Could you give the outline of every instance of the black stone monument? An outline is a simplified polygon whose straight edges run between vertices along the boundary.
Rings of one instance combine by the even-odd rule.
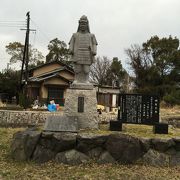
[[[159,123],[159,100],[158,96],[149,95],[137,94],[119,94],[118,111],[118,120],[116,121],[111,121],[110,124],[110,130],[115,131],[121,131],[122,129],[122,123],[132,124],[136,124],[153,125],[154,127],[153,129],[154,133],[163,134],[168,134],[168,125],[166,124]]]

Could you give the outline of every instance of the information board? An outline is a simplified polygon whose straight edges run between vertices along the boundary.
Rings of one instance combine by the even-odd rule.
[[[133,94],[120,94],[119,97],[119,107],[118,120],[122,122],[123,123],[142,124],[152,125],[156,123],[159,123],[159,98],[156,96],[151,95]]]

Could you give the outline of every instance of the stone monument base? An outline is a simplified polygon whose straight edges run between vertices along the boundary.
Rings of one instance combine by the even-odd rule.
[[[59,132],[77,132],[78,130],[78,119],[79,118],[70,116],[54,115],[49,115],[46,120],[44,127],[44,131]]]
[[[64,109],[64,115],[78,117],[78,128],[81,129],[98,129],[98,122],[97,115],[98,115],[97,111],[97,107],[96,90],[94,89],[90,90],[86,89],[84,90],[80,89],[76,89],[70,88],[71,89],[67,89],[66,96],[65,104]]]

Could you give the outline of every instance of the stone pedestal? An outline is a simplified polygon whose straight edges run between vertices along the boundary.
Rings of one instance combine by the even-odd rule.
[[[91,83],[79,83],[73,82],[70,87],[71,89],[75,89],[86,90],[93,90],[94,87],[93,86]]]
[[[64,114],[68,116],[73,116],[78,117],[78,128],[81,129],[98,129],[97,111],[97,107],[96,90],[94,89],[78,89],[70,88],[72,89],[67,89],[65,103],[64,110]]]

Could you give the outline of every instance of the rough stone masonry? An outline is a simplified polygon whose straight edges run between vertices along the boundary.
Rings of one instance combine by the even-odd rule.
[[[18,132],[13,136],[13,140],[11,146],[11,152],[12,158],[18,161],[25,161],[32,160],[38,163],[42,163],[53,160],[59,163],[71,164],[73,165],[78,164],[85,163],[92,159],[101,164],[108,163],[131,164],[137,163],[156,166],[180,166],[180,137],[168,138],[139,138],[131,136],[126,134],[120,133],[101,134],[95,133],[80,132],[76,133],[68,132],[43,132],[39,131],[35,128],[31,128],[24,131]]]

